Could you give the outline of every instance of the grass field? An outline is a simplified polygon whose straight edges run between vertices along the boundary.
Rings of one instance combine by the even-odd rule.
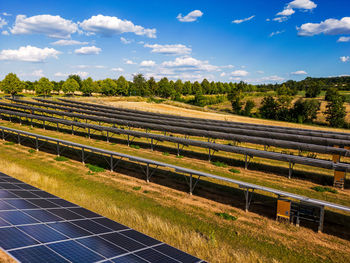
[[[303,226],[299,228],[292,225],[274,220],[275,199],[268,195],[263,196],[258,192],[254,199],[251,211],[246,213],[242,209],[244,200],[242,191],[226,184],[219,185],[211,180],[201,181],[193,196],[188,195],[184,179],[166,171],[157,173],[150,183],[145,182],[138,167],[127,164],[113,173],[102,170],[103,164],[97,160],[92,165],[84,165],[72,159],[68,152],[67,158],[58,158],[50,153],[31,151],[28,147],[6,142],[0,142],[0,170],[19,179],[120,222],[208,261],[213,262],[350,262],[350,216],[326,210],[325,233],[317,234],[312,226]],[[318,179],[321,175],[331,179],[332,173],[328,171],[317,171],[313,168],[299,166],[296,178],[289,180],[280,173],[286,165],[279,162],[258,159],[254,160],[258,165],[249,170],[244,170],[240,164],[235,162],[223,165],[219,162],[210,163],[204,159],[199,159],[186,155],[179,159],[169,150],[159,149],[153,152],[142,144],[142,140],[134,142],[137,147],[129,147],[122,143],[107,143],[96,138],[92,139],[60,132],[0,121],[1,125],[102,148],[153,159],[258,184],[350,206],[350,193],[349,188],[335,193],[326,191],[321,192],[311,189],[320,185]],[[121,101],[116,98],[83,98],[87,101],[160,112],[216,119],[240,118],[240,121],[254,122],[254,119],[211,112],[198,111],[193,108],[182,108],[175,105],[147,103],[143,101]],[[222,156],[240,160],[239,155]],[[267,170],[259,170],[263,165],[268,165]],[[275,124],[279,122],[264,121]]]

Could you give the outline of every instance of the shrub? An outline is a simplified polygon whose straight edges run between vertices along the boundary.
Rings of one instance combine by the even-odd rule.
[[[218,213],[220,212],[214,214],[226,220],[229,220],[234,221],[238,219],[236,216],[233,216],[224,212],[222,213],[223,212]]]
[[[14,145],[16,143],[12,142],[5,142],[4,145]]]
[[[167,152],[166,152],[161,153],[165,156],[168,156],[171,155]]]
[[[141,190],[141,186],[136,186],[132,188],[132,189],[136,191]]]
[[[214,161],[216,162],[212,162],[212,164],[218,167],[227,167],[227,164],[219,161]]]
[[[30,149],[27,151],[31,154],[35,153],[36,151],[34,149]]]
[[[63,156],[58,156],[54,158],[54,160],[59,161],[68,161],[68,158],[67,158]]]
[[[316,191],[319,192],[325,192],[338,193],[338,191],[334,189],[329,187],[315,186],[316,187],[312,187],[311,189]]]
[[[100,172],[104,172],[105,170],[105,169],[96,165],[88,164],[86,164],[86,167],[92,172],[96,172],[96,173]]]
[[[229,171],[233,173],[240,173],[240,171],[236,169],[232,168],[229,170]]]
[[[130,147],[136,149],[140,149],[140,146],[138,145],[131,144]]]

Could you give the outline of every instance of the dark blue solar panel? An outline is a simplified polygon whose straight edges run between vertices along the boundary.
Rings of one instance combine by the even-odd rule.
[[[4,189],[11,190],[22,189],[17,185],[15,185],[11,183],[0,182],[0,189]]]
[[[155,247],[153,248],[158,251],[184,263],[194,263],[199,261],[201,260],[184,252],[168,245],[167,244],[163,244]]]
[[[39,189],[35,187],[27,184],[18,184],[16,185],[25,190],[37,190]]]
[[[53,195],[44,191],[29,191],[31,192],[38,196],[42,197],[43,198],[55,198],[57,197]]]
[[[69,262],[50,249],[44,246],[37,246],[33,247],[25,248],[24,249],[12,251],[10,253],[17,259],[21,262],[24,263],[38,263],[47,262],[54,263]]]
[[[110,233],[112,234],[107,234],[101,235],[101,237],[111,242],[112,243],[117,245],[129,251],[131,251],[143,248],[146,246],[142,244],[126,237],[117,233]]]
[[[35,205],[41,208],[54,208],[58,207],[58,205],[51,202],[47,200],[43,199],[30,199],[29,201]]]
[[[19,197],[24,198],[38,198],[40,197],[28,191],[24,190],[11,190],[10,192],[14,194]]]
[[[121,234],[133,239],[146,245],[146,246],[150,246],[158,244],[162,243],[161,242],[148,236],[134,230],[129,230],[121,232]]]
[[[17,196],[13,194],[6,190],[1,189],[0,192],[0,197],[1,199],[8,198],[18,198]]]
[[[31,203],[23,199],[6,199],[5,202],[9,203],[9,204],[18,209],[33,209],[38,208],[38,207]]]
[[[0,247],[4,248],[5,249],[9,249],[27,246],[37,244],[38,242],[31,238],[30,237],[14,227],[9,227],[11,228],[0,228]]]
[[[61,255],[68,259],[69,260],[75,262],[82,262],[86,263],[91,262],[95,262],[104,259],[104,258],[85,247],[74,241],[64,241],[66,242],[61,242],[48,245],[51,248]]]
[[[6,226],[10,226],[10,224],[4,220],[0,218],[0,227]]]
[[[22,183],[22,182],[14,178],[10,177],[2,177],[1,179],[5,182],[18,183]]]
[[[59,209],[48,209],[47,211],[65,219],[68,220],[80,219],[83,218],[83,217],[70,211],[67,209],[61,208],[57,208]]]
[[[79,227],[72,224],[68,222],[59,222],[57,223],[52,223],[48,224],[49,226],[62,233],[72,238],[87,236],[91,235],[92,234],[84,230]]]
[[[99,234],[104,233],[111,232],[111,230],[101,225],[90,220],[76,220],[78,221],[73,221],[72,223],[93,233],[95,234]]]
[[[38,223],[38,221],[26,214],[20,211],[0,211],[0,217],[10,223],[14,225],[18,225],[29,224]],[[1,238],[1,234],[0,236]]]
[[[32,237],[37,240],[44,243],[48,242],[52,242],[66,239],[69,238],[65,236],[44,224],[40,224],[38,225],[31,225],[18,227],[18,228]]]
[[[148,261],[146,261],[140,258],[135,255],[131,254],[124,256],[118,258],[112,259],[112,262],[119,263],[148,263]]]
[[[101,217],[101,216],[95,213],[84,208],[78,207],[76,208],[70,208],[69,210],[74,212],[87,218]]]
[[[90,237],[76,240],[78,242],[86,246],[100,254],[104,256],[110,258],[127,253],[129,252],[125,250],[108,242],[97,236],[92,236],[94,237]]]
[[[42,222],[51,222],[61,221],[65,220],[52,214],[44,210],[38,209],[34,209],[36,210],[26,210],[25,213],[29,215]]]
[[[78,206],[74,204],[65,200],[61,199],[50,199],[50,202],[52,202],[62,207],[76,207]]]
[[[151,248],[134,253],[138,256],[150,262],[155,263],[160,263],[164,262],[171,263],[177,263],[179,262],[175,260],[155,250]]]
[[[11,210],[15,209],[14,207],[9,204],[5,202],[0,200],[0,211],[3,210],[9,210],[13,209]]]
[[[125,226],[109,219],[107,218],[97,218],[99,219],[94,219],[92,220],[98,223],[115,231],[124,230],[122,229],[127,229],[129,228]]]

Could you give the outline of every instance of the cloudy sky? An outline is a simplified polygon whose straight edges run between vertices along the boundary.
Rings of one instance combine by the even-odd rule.
[[[252,83],[273,83],[292,79],[299,80],[307,76],[320,77],[350,75],[350,5],[347,0],[301,0],[287,1],[279,0],[263,1],[259,0],[197,1],[151,1],[103,1],[36,1],[0,0],[0,79],[10,72],[15,72],[23,80],[34,80],[44,76],[54,80],[64,79],[70,74],[79,74],[82,78],[91,77],[95,79],[116,78],[121,74],[131,80],[133,74],[142,73],[147,77],[193,80],[238,81],[242,80]]]

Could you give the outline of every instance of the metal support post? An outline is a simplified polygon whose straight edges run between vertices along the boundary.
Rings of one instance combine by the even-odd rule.
[[[320,209],[320,219],[319,224],[318,231],[320,234],[323,230],[324,220],[324,206],[321,206]]]
[[[113,172],[113,155],[110,155],[110,167],[111,167],[110,171]]]
[[[147,163],[146,170],[146,180],[148,184],[149,181],[149,163]]]

